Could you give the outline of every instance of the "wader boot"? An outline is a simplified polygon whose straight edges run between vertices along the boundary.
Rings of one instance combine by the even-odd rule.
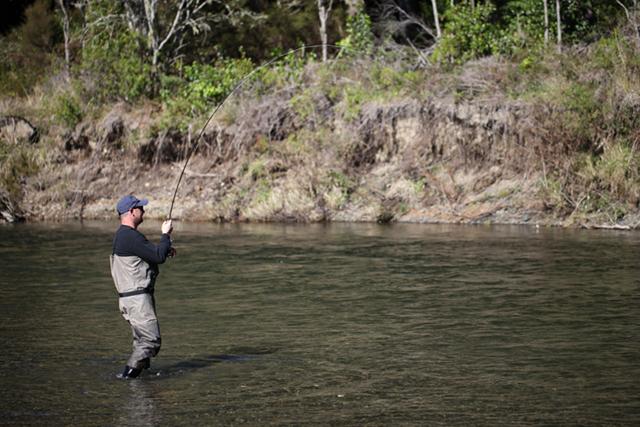
[[[161,340],[160,331],[155,309],[155,300],[153,294],[154,285],[158,272],[142,259],[135,256],[123,256],[111,255],[111,272],[119,297],[119,306],[121,314],[131,327],[133,338],[133,350],[126,364],[122,377],[129,378],[136,378],[143,369],[147,369],[150,364],[149,359],[157,355],[161,346]]]
[[[122,374],[122,378],[136,378],[141,373],[143,369],[149,369],[150,367],[150,360],[151,359],[147,358],[142,361],[142,367],[140,368],[133,368],[127,365],[126,365]]]

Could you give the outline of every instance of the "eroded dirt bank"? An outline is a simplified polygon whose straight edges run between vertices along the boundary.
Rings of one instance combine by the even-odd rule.
[[[365,104],[349,121],[326,99],[313,99],[314,110],[304,118],[287,103],[267,96],[258,103],[245,104],[233,120],[211,122],[196,148],[195,141],[199,129],[195,124],[186,130],[170,129],[154,132],[152,127],[157,110],[151,107],[133,109],[125,104],[118,104],[98,120],[81,122],[72,132],[56,135],[43,168],[24,182],[21,204],[10,213],[28,220],[96,219],[113,218],[116,199],[129,192],[152,200],[147,216],[162,218],[168,214],[176,182],[188,151],[195,148],[179,190],[172,217],[192,221],[339,221],[501,223],[571,225],[588,225],[590,219],[554,209],[554,196],[548,191],[547,170],[557,164],[563,153],[562,144],[548,144],[548,137],[553,132],[550,112],[515,103],[495,105],[433,100]],[[621,225],[632,225],[637,215],[628,215]]]

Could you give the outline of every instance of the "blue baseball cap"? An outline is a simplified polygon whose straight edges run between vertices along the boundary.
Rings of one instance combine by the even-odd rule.
[[[141,200],[132,195],[127,195],[122,197],[117,204],[117,211],[119,215],[129,211],[131,209],[144,206],[148,204],[148,199],[143,199]]]

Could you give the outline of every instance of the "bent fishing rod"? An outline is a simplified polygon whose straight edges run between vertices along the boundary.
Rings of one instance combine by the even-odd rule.
[[[179,187],[186,170],[189,161],[192,155],[196,150],[207,127],[215,115],[231,96],[248,80],[259,71],[267,67],[281,59],[291,54],[301,50],[317,48],[324,45],[306,45],[295,49],[292,49],[284,53],[273,58],[264,64],[256,68],[243,77],[232,89],[225,97],[220,104],[218,104],[200,130],[192,147],[190,147],[187,153],[185,161],[178,178],[169,211],[168,220],[172,220],[172,213]],[[341,50],[349,50],[348,48],[335,45],[327,45],[325,46]]]

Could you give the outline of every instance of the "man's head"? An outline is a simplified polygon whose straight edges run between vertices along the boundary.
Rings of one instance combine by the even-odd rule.
[[[127,195],[122,197],[117,204],[117,211],[120,217],[121,223],[136,228],[139,224],[143,222],[144,206],[148,204],[148,199],[143,199],[141,200],[132,195]]]

